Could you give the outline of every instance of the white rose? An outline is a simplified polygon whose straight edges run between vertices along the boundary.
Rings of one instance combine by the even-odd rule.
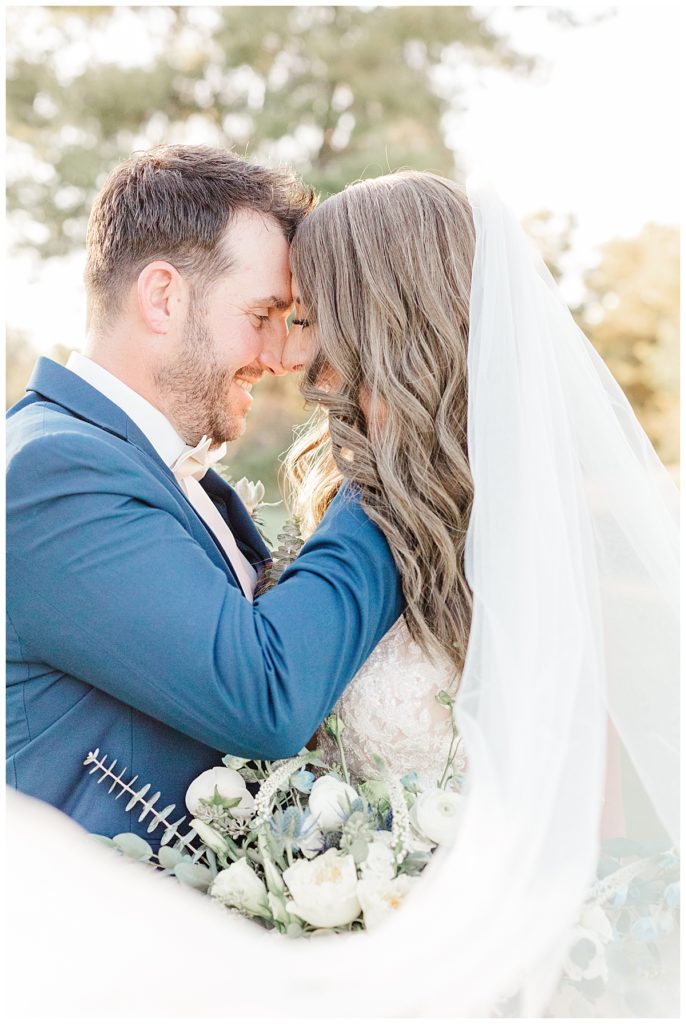
[[[356,868],[352,856],[342,854],[333,848],[311,860],[299,860],[283,872],[283,878],[293,898],[287,905],[288,912],[297,916],[311,925],[320,928],[332,928],[346,925],[359,916],[361,908],[356,892],[357,884]]]
[[[454,837],[458,827],[464,799],[461,795],[453,792],[445,791],[436,787],[420,794],[410,812],[413,824],[429,839],[435,843],[446,843]]]
[[[244,477],[234,485],[234,489],[246,507],[250,515],[252,515],[256,506],[261,503],[265,495],[265,488],[261,481],[255,483]]]
[[[209,894],[226,904],[256,916],[269,917],[269,913],[266,887],[244,857],[217,874],[210,887]]]
[[[224,767],[215,767],[204,772],[193,781],[186,792],[185,801],[189,812],[194,816],[198,815],[200,799],[211,800],[215,792],[215,787],[220,796],[226,799],[240,798],[240,803],[231,809],[231,813],[238,818],[247,818],[253,813],[254,805],[254,798],[248,791],[244,780],[240,774],[232,768]]]
[[[350,804],[358,798],[358,794],[352,787],[330,775],[315,780],[309,798],[308,806],[310,811],[317,820],[318,826],[324,831],[336,831],[348,815]]]
[[[400,907],[417,880],[407,875],[401,875],[396,878],[390,879],[368,876],[358,882],[357,891],[358,898],[362,908],[366,927],[371,928],[387,917],[390,913]]]
[[[373,840],[369,843],[367,855],[361,865],[361,873],[363,878],[373,877],[379,880],[388,880],[393,879],[396,873],[396,864],[394,855],[390,845],[393,835],[389,832],[375,833]]]

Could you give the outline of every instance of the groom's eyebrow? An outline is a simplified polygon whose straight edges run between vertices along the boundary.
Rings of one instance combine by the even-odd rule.
[[[294,300],[290,299],[281,298],[275,295],[257,298],[252,301],[252,305],[257,306],[266,306],[281,311],[286,310],[291,308]]]

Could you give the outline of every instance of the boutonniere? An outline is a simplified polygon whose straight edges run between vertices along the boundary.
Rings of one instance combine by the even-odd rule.
[[[290,566],[299,553],[304,543],[298,520],[294,517],[288,519],[277,536],[276,546],[265,532],[262,509],[280,506],[282,502],[264,502],[265,488],[261,481],[253,482],[244,477],[232,486],[242,501],[265,542],[272,552],[272,565],[266,569],[256,587],[255,597],[260,596],[276,584],[285,570]]]

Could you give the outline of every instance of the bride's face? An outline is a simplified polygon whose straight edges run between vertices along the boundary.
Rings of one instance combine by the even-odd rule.
[[[294,301],[295,313],[283,353],[282,362],[285,369],[290,372],[303,372],[308,369],[318,354],[319,348],[314,327],[306,317],[297,280],[293,275],[291,284]],[[368,423],[374,428],[379,429],[385,417],[385,411],[381,402],[377,400],[373,410],[369,390],[364,385],[359,392],[358,401]],[[330,366],[324,366],[317,377],[317,387],[324,391],[333,391],[340,385],[340,378]]]
[[[289,372],[302,372],[310,364],[316,353],[316,345],[312,328],[304,313],[299,286],[297,280],[293,275],[291,282],[295,313],[282,356],[282,366]]]
[[[282,365],[287,372],[304,372],[309,369],[320,352],[315,330],[313,325],[307,317],[300,295],[300,291],[297,279],[293,276],[291,282],[295,313],[282,356]],[[339,380],[335,372],[328,366],[324,366],[318,374],[316,380],[317,387],[325,391],[332,391],[338,386]]]

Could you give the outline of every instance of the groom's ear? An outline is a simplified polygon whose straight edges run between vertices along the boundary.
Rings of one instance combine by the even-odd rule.
[[[145,324],[152,333],[162,335],[167,334],[181,323],[185,322],[188,298],[188,287],[182,277],[173,265],[165,261],[158,260],[146,265],[140,273],[136,283],[137,297],[139,313]]]

